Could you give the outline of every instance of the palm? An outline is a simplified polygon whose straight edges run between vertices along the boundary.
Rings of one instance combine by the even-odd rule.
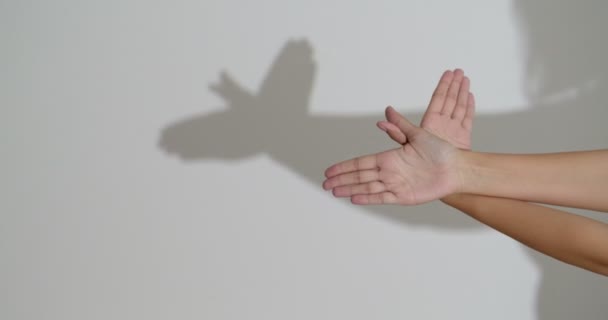
[[[399,148],[378,154],[377,161],[379,172],[379,180],[385,185],[386,191],[394,194],[399,204],[419,204],[433,200],[449,194],[455,187],[455,177],[450,175],[454,159],[454,147],[423,130],[411,142]],[[354,198],[355,202],[360,199]]]
[[[462,126],[461,122],[451,118],[451,117],[444,114],[426,112],[420,126],[446,141],[458,148],[467,150],[471,150],[471,130]]]
[[[458,149],[427,131],[409,124],[401,123],[402,126],[409,126],[410,142],[398,148],[341,162],[330,167],[326,172],[327,179],[323,185],[325,189],[333,189],[334,196],[341,197],[351,197],[352,202],[358,204],[419,204],[440,198],[454,191],[458,186],[458,180],[454,170]]]
[[[471,150],[471,138],[472,124],[475,106],[474,96],[469,91],[469,82],[468,78],[464,77],[462,70],[457,70],[453,73],[449,72],[444,73],[437,87],[426,112],[421,122],[421,127],[458,148],[467,150]],[[401,144],[406,144],[405,132],[404,134],[397,125],[399,121],[402,121],[403,117],[392,108],[387,108],[386,113],[387,121],[378,122],[379,127],[386,131],[392,139]]]

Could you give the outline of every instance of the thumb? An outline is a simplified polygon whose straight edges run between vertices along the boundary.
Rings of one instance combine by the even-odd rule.
[[[407,138],[406,137],[396,125],[390,122],[386,121],[378,121],[377,124],[378,128],[387,133],[390,138],[394,141],[402,145],[406,143],[407,142]]]
[[[416,132],[418,128],[410,122],[392,107],[388,106],[386,109],[385,113],[387,120],[397,126],[405,136],[410,136]]]

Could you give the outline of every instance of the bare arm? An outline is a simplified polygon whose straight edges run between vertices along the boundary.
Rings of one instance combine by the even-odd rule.
[[[566,263],[608,276],[608,225],[588,218],[550,208],[521,201],[466,194],[455,194],[442,198],[443,202],[463,212],[484,224],[524,244],[529,247]]]
[[[522,201],[461,193],[449,195],[441,199],[445,203],[465,213],[473,218],[522,243],[531,248],[567,263],[604,275],[608,275],[608,225],[588,218]],[[441,93],[435,94],[423,119],[421,126],[457,147],[466,150],[470,149],[470,139],[474,106],[474,97],[468,94],[467,113],[437,114],[432,112],[439,110],[434,106],[450,103],[436,97],[446,96]],[[518,161],[537,161],[539,166],[537,176],[546,175],[547,182],[558,178],[552,177],[550,173],[559,169],[549,167],[553,165],[559,166],[561,161],[570,160],[566,154],[539,156],[543,159],[512,159],[514,163],[506,162],[516,168],[521,165]],[[379,122],[379,127],[388,133],[391,138],[401,144],[406,143],[406,136],[397,126],[402,116],[392,109],[387,109],[387,121]],[[592,154],[575,155],[576,161],[586,160],[593,163],[588,166],[594,166],[593,162],[599,162],[602,155]],[[441,80],[458,78],[461,72],[457,70],[455,78],[449,72],[444,74]],[[587,172],[583,167],[581,176],[569,177],[575,182],[586,174],[594,175],[591,171]],[[509,175],[525,175],[525,173],[516,171],[508,173],[504,179],[508,179]],[[563,174],[571,174],[578,169],[574,168]],[[450,87],[458,85],[457,81],[451,81]],[[560,190],[547,190],[547,192],[560,192]],[[469,119],[463,118],[463,114],[469,115]],[[489,186],[480,184],[479,189]],[[441,81],[436,91],[441,90]]]
[[[518,155],[469,152],[462,152],[463,170],[461,177],[462,184],[458,192],[471,193],[482,195],[502,197],[551,204],[608,212],[608,150],[572,152],[562,153]]]

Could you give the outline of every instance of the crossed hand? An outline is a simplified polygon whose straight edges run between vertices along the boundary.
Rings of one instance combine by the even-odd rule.
[[[458,191],[462,184],[459,171],[459,160],[461,149],[471,149],[471,132],[475,106],[474,97],[469,91],[470,81],[459,68],[454,71],[446,71],[441,77],[419,127],[415,126],[391,107],[386,108],[386,121],[381,121],[376,125],[402,146],[398,148],[360,157],[334,164],[325,171],[326,178],[322,187],[327,190],[331,189],[335,197],[350,197],[353,204],[391,204],[414,205],[438,199]]]

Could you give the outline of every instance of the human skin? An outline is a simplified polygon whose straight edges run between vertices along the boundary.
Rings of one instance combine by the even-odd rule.
[[[337,163],[328,168],[323,186],[327,190],[332,189],[336,197],[350,197],[354,204],[393,204],[412,205],[439,199],[454,193],[469,193],[602,211],[608,210],[608,150],[583,151],[546,154],[503,154],[472,152],[451,144],[434,129],[426,125],[434,116],[448,115],[459,118],[463,128],[473,121],[467,116],[468,80],[458,71],[452,75],[453,83],[464,84],[457,89],[448,88],[445,92],[438,90],[434,93],[434,100],[443,99],[445,103],[441,110],[438,103],[432,101],[420,128],[414,125],[403,117],[395,117],[393,123],[402,134],[401,139],[406,142],[398,148]],[[462,136],[453,141],[463,144]]]
[[[524,201],[461,193],[456,193],[441,198],[443,202],[463,212],[475,219],[540,252],[567,263],[604,275],[608,275],[608,225],[588,218],[530,203]],[[447,71],[443,74],[421,123],[422,128],[462,150],[470,149],[471,134],[475,104],[473,95],[469,91],[469,81],[458,68],[455,72]],[[392,139],[401,144],[407,143],[407,132],[400,129],[407,120],[389,106],[386,111],[387,121],[378,122],[378,127],[387,133]]]

